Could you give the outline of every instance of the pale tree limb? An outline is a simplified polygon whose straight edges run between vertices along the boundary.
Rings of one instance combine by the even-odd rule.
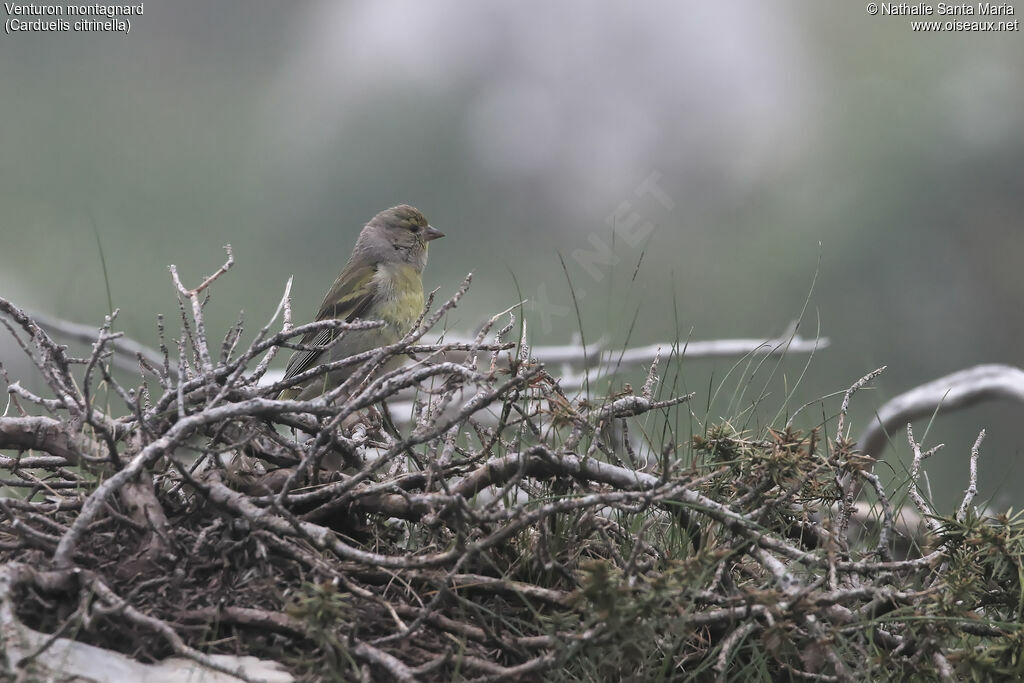
[[[1024,371],[1013,366],[998,364],[987,364],[976,366],[952,373],[912,389],[889,400],[880,408],[869,426],[862,432],[857,441],[857,450],[879,459],[888,444],[889,436],[896,428],[923,417],[968,407],[990,400],[1009,400],[1024,404]]]
[[[112,362],[122,370],[136,372],[139,368],[138,357],[143,358],[157,368],[163,364],[164,358],[160,352],[125,336],[121,336],[111,342],[110,346],[113,351]],[[85,344],[91,344],[96,341],[97,327],[73,322],[37,311],[31,311],[30,316],[44,329],[53,335]],[[176,373],[176,363],[171,366]]]
[[[14,605],[14,590],[27,585],[40,590],[68,590],[86,574],[77,570],[61,572],[44,572],[19,562],[0,566],[0,627],[4,634],[4,647],[0,658],[4,663],[0,670],[25,672],[31,680],[65,680],[68,675],[81,680],[112,681],[144,680],[159,683],[193,679],[216,683],[229,683],[235,681],[263,681],[267,683],[287,683],[295,679],[279,664],[249,656],[207,655],[188,647],[163,623],[141,614],[126,605],[93,577],[86,580],[99,599],[110,602],[110,606],[145,628],[153,628],[169,638],[179,656],[166,659],[157,664],[143,664],[125,655],[62,637],[41,633],[25,626],[17,616]]]

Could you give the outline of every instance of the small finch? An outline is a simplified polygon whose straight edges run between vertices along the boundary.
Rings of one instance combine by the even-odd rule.
[[[295,351],[286,369],[285,381],[317,365],[342,359],[397,342],[409,332],[422,310],[424,303],[422,273],[427,261],[428,242],[445,235],[430,225],[420,211],[408,205],[400,205],[380,212],[365,225],[343,270],[326,295],[314,320],[378,320],[386,323],[383,327],[365,330],[323,330],[305,335],[299,343],[303,346],[324,347],[341,334],[341,339],[327,350]],[[278,399],[310,400],[342,384],[354,372],[355,366],[348,366],[282,391]],[[403,360],[395,356],[385,369],[397,367]]]

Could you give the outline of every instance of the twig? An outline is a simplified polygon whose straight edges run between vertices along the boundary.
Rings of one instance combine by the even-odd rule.
[[[969,485],[965,492],[964,497],[957,511],[957,519],[962,521],[966,520],[968,508],[973,500],[977,493],[978,463],[980,451],[980,447],[986,435],[986,431],[982,429],[971,449],[969,472]]]

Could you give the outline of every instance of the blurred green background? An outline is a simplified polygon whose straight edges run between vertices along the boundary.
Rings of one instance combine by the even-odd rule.
[[[861,3],[766,2],[494,3],[180,1],[148,1],[128,33],[28,33],[0,35],[0,296],[78,322],[99,324],[108,305],[97,237],[106,258],[113,305],[121,308],[120,329],[153,344],[156,312],[177,315],[166,266],[174,262],[192,285],[223,262],[222,244],[233,244],[238,266],[213,289],[212,332],[222,332],[244,310],[252,329],[264,324],[293,273],[296,317],[309,316],[346,258],[360,226],[378,210],[402,202],[415,204],[449,237],[433,246],[425,283],[448,294],[470,270],[475,286],[447,324],[464,331],[519,300],[519,282],[534,343],[566,343],[579,328],[560,254],[576,291],[587,339],[605,334],[621,345],[636,314],[630,343],[777,335],[811,301],[800,332],[812,337],[818,324],[833,345],[814,359],[792,406],[843,389],[875,366],[890,366],[872,391],[858,395],[851,417],[855,436],[885,399],[943,374],[982,362],[1021,364],[1024,224],[1024,56],[1020,32],[915,34],[907,17],[869,16]],[[936,501],[948,508],[966,485],[967,454],[981,426],[990,430],[982,456],[981,491],[1000,507],[1018,504],[1021,406],[989,404],[937,421],[925,445],[948,444],[928,465]],[[725,375],[733,361],[693,361],[683,367],[687,387],[705,407],[709,385]],[[765,405],[773,415],[807,359],[786,360]],[[0,355],[15,378],[26,367],[4,337]],[[834,412],[839,400],[830,398],[809,422]],[[900,436],[893,457],[907,452]]]

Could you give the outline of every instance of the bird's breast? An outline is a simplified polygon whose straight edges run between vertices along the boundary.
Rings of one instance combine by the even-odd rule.
[[[380,317],[401,335],[407,333],[421,312],[424,304],[424,296],[421,275],[414,267],[406,264],[384,264],[379,267],[374,279],[377,289],[378,308]]]

